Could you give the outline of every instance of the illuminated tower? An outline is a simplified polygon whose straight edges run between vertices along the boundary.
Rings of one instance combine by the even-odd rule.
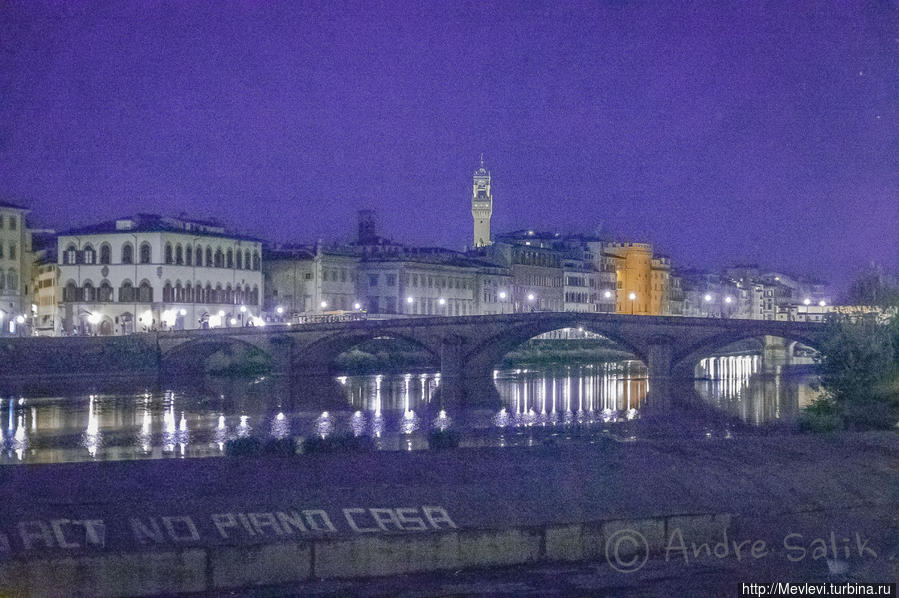
[[[491,245],[490,232],[490,222],[493,204],[491,189],[491,174],[485,168],[482,153],[479,169],[475,171],[473,178],[472,213],[474,224],[473,234],[474,246],[479,247]]]

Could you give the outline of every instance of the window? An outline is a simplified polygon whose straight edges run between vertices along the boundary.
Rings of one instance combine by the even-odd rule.
[[[17,245],[15,242],[11,242],[9,248],[9,259],[16,259],[17,251]]]
[[[83,300],[86,302],[92,302],[96,299],[95,295],[95,291],[93,286],[91,282],[85,282],[83,286]]]
[[[63,290],[63,302],[77,302],[79,294],[79,290],[76,285],[74,281],[69,281],[66,285]]]
[[[304,279],[307,280],[311,280],[313,279],[313,275],[312,272],[306,272],[304,276]]]
[[[74,245],[69,245],[65,251],[64,255],[63,264],[77,264],[77,251]]]
[[[386,280],[387,286],[396,286],[396,274],[390,273],[386,275]]]
[[[244,257],[244,268],[248,270],[251,269],[252,265],[251,258],[251,254],[249,249],[248,248],[245,252]]]
[[[177,265],[181,265],[184,263],[183,254],[183,249],[181,244],[177,244],[175,250],[175,262]]]
[[[186,248],[185,253],[185,261],[186,265],[192,265],[193,257],[192,246],[188,245]]]
[[[119,302],[135,302],[135,294],[133,286],[131,282],[126,280],[122,284],[119,289]]]
[[[147,264],[151,263],[152,254],[150,244],[145,242],[140,247],[140,264]],[[170,251],[170,245],[169,248]]]
[[[166,243],[164,250],[164,260],[166,264],[173,264],[173,251],[172,247],[170,243]],[[148,263],[143,261],[143,245],[141,248],[141,263]]]
[[[91,245],[86,245],[83,251],[83,258],[85,264],[95,264],[95,252]]]
[[[233,250],[229,248],[227,251],[226,256],[226,263],[228,268],[234,268],[234,259]]]
[[[239,249],[236,253],[236,268],[239,269],[243,269],[243,254]]]
[[[151,303],[153,300],[153,291],[152,287],[149,282],[145,280],[146,281],[142,281],[138,290],[138,301],[144,303]]]
[[[100,248],[100,264],[111,264],[111,247],[107,244],[103,244]]]
[[[205,252],[205,267],[213,267],[213,256],[211,247],[207,245]]]
[[[219,247],[215,252],[213,265],[219,268],[223,267],[224,263],[224,255],[221,249]]]
[[[12,230],[16,230],[17,228],[17,217],[13,215],[9,216],[9,229]]]
[[[373,275],[369,275],[369,286],[372,287],[376,287],[378,284],[378,278],[379,278],[377,274],[371,274]]]
[[[257,270],[257,272],[260,268],[260,256],[258,252],[254,252],[253,255],[253,270]]]
[[[163,294],[162,298],[163,302],[174,302],[173,295],[173,289],[171,283],[168,281],[166,281],[163,287]]]
[[[102,281],[98,291],[98,301],[103,302],[111,302],[113,299],[113,289],[108,281]]]

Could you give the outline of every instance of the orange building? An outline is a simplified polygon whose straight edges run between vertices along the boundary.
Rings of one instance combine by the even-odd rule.
[[[623,314],[648,315],[668,315],[669,308],[670,261],[664,257],[654,257],[652,245],[644,243],[617,242],[604,244],[603,253],[614,260],[616,268],[617,293],[616,312]]]

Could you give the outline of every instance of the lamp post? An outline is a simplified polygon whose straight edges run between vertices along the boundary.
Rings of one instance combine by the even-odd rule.
[[[630,292],[628,296],[629,299],[631,303],[631,315],[634,315],[635,311],[635,306],[634,302],[637,297],[635,292]]]
[[[530,311],[535,311],[535,309],[534,302],[536,298],[534,294],[532,293],[528,293],[527,295],[527,299],[530,304]]]
[[[708,293],[704,295],[703,299],[706,305],[706,317],[710,317],[710,304],[712,300],[712,296]]]
[[[728,306],[732,303],[732,297],[727,295],[724,299],[725,304]],[[728,309],[722,311],[722,318],[730,317],[729,316],[730,310]]]

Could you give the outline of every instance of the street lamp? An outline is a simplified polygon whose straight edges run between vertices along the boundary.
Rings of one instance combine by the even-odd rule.
[[[827,306],[826,305],[826,301],[822,300],[817,304],[821,307]]]
[[[703,298],[706,304],[706,307],[707,317],[710,317],[710,307],[709,305],[712,300],[712,296],[709,294],[705,294]]]
[[[411,296],[407,296],[406,301],[408,304],[412,304],[414,302],[414,298]]]
[[[355,302],[353,306],[355,310],[360,310],[361,308],[361,303],[357,302]]]
[[[328,305],[327,301],[323,301],[325,300],[321,301],[320,306],[323,310],[324,309],[328,307]]]
[[[248,310],[247,309],[245,305],[241,305],[240,308],[240,312],[244,313]]]
[[[283,314],[284,310],[285,309],[281,306],[277,306],[276,311],[279,315]]]
[[[507,293],[504,291],[500,291],[499,294],[499,299],[501,300],[505,300],[507,296]]]
[[[806,306],[810,305],[811,301],[809,298],[805,298],[803,302]]]
[[[628,297],[631,302],[631,315],[634,315],[634,302],[636,298],[636,293],[632,292],[630,292],[628,296]]]

